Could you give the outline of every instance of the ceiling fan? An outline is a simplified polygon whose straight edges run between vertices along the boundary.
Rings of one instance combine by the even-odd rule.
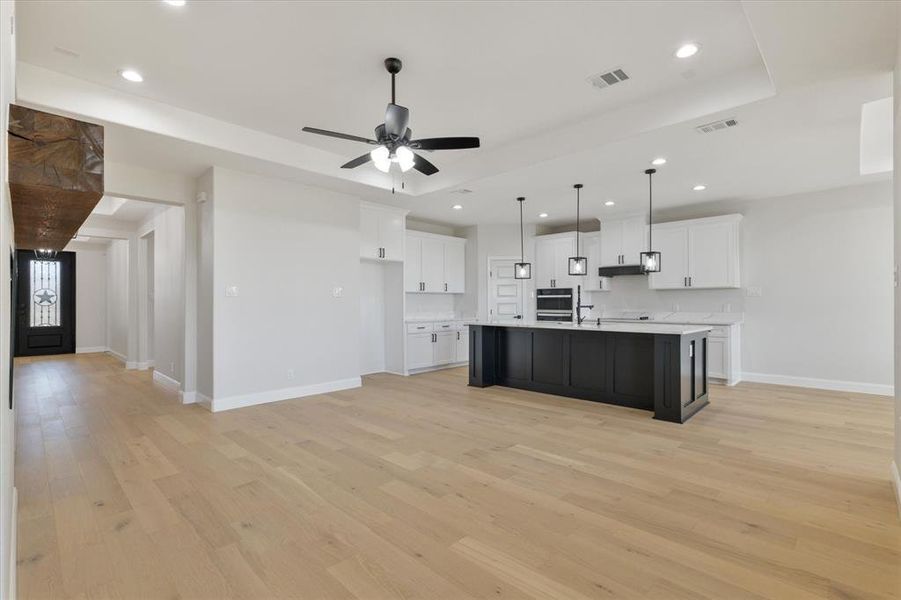
[[[447,137],[412,139],[412,131],[408,126],[410,114],[408,108],[396,104],[395,91],[395,77],[402,67],[402,61],[397,58],[386,58],[384,64],[391,77],[391,101],[387,106],[385,122],[375,128],[375,139],[368,138],[305,126],[302,131],[310,133],[369,144],[377,147],[373,150],[344,164],[341,168],[351,169],[372,161],[381,172],[389,173],[392,164],[397,164],[402,172],[406,172],[412,168],[428,176],[437,173],[439,169],[413,150],[423,150],[427,151],[477,148],[481,145],[478,137]]]

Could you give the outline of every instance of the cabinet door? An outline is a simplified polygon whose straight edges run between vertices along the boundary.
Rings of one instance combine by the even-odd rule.
[[[573,288],[584,283],[585,277],[577,276],[570,276],[568,268],[569,258],[576,255],[575,242],[575,236],[571,238],[562,238],[556,239],[554,244],[555,258],[554,257],[556,271],[555,278],[555,287],[560,288]]]
[[[623,225],[621,221],[606,221],[601,223],[600,242],[600,266],[615,266],[619,264],[619,258],[622,253],[622,247]]]
[[[707,347],[708,351],[707,357],[708,361],[708,377],[727,379],[727,367],[726,362],[728,338],[718,338],[708,337]]]
[[[457,336],[456,345],[456,357],[455,362],[469,362],[469,328],[465,328],[456,332]]]
[[[465,290],[465,243],[446,242],[444,249],[444,268],[445,282],[447,286],[447,292],[452,293],[463,293]]]
[[[737,287],[737,283],[733,281],[733,274],[736,250],[733,241],[735,226],[731,223],[693,224],[689,230],[689,264],[690,288],[716,288]]]
[[[455,331],[444,331],[435,333],[434,351],[433,360],[435,365],[447,364],[455,362],[457,343]]]
[[[432,341],[433,337],[432,333],[407,334],[407,350],[406,363],[408,369],[413,369],[432,366],[434,364],[433,343]]]
[[[654,289],[682,289],[687,287],[687,281],[689,262],[688,240],[689,236],[688,227],[666,227],[653,230],[653,249],[661,253],[661,272],[649,274],[649,288]]]
[[[384,251],[383,259],[397,261],[403,260],[403,245],[405,229],[405,217],[397,213],[382,211],[379,221],[379,232],[380,244]]]
[[[556,277],[555,262],[555,250],[553,240],[536,240],[536,249],[535,264],[533,265],[536,288],[548,288],[552,287],[551,281]]]
[[[404,267],[405,292],[421,292],[422,274],[422,238],[407,234]]]
[[[361,258],[370,259],[380,259],[379,225],[380,211],[366,207],[361,207],[360,212],[360,230],[361,234],[360,245],[360,254]]]
[[[621,253],[623,256],[623,264],[628,265],[635,265],[640,264],[640,252],[647,250],[647,225],[643,216],[627,219],[622,221],[622,246]]]
[[[424,283],[424,291],[433,293],[444,292],[445,277],[444,270],[444,250],[445,244],[441,239],[421,238],[422,275],[421,276]]]
[[[585,279],[584,289],[591,291],[598,291],[602,290],[602,280],[597,273],[600,262],[600,239],[599,235],[591,235],[583,237],[583,250],[588,262],[588,275]]]

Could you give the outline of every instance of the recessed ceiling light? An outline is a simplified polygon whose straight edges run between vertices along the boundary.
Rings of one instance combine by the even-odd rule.
[[[186,5],[186,0],[163,0],[166,4],[177,7],[181,7]]]
[[[692,189],[695,191],[703,191],[707,189],[707,186],[702,184],[698,184],[700,185],[695,185]]]
[[[546,218],[548,217],[548,213],[541,213],[537,216],[540,218]]]
[[[659,166],[664,164],[667,162],[667,158],[660,157],[653,159],[650,163],[655,166]]]
[[[681,59],[688,58],[693,56],[699,52],[700,48],[699,44],[693,42],[689,42],[684,44],[677,49],[675,53],[676,57]]]
[[[137,82],[135,83],[143,82],[143,76],[138,72],[132,69],[125,69],[119,71],[120,76],[124,79],[131,82]]]
[[[460,204],[456,204],[452,206],[453,211],[454,210],[462,210],[463,208],[464,207]]]
[[[609,201],[605,201],[604,205],[610,207],[608,206],[613,206],[615,205],[615,201],[611,200],[607,200]]]

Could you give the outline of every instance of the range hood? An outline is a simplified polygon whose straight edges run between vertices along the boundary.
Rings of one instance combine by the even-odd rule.
[[[611,277],[629,275],[646,275],[646,272],[643,270],[641,265],[636,264],[634,265],[621,265],[601,267],[597,270],[600,277]]]

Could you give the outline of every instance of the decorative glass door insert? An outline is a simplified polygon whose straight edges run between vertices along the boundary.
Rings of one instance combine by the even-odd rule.
[[[56,260],[34,260],[30,260],[30,323],[31,327],[61,327],[60,296],[60,262]]]

